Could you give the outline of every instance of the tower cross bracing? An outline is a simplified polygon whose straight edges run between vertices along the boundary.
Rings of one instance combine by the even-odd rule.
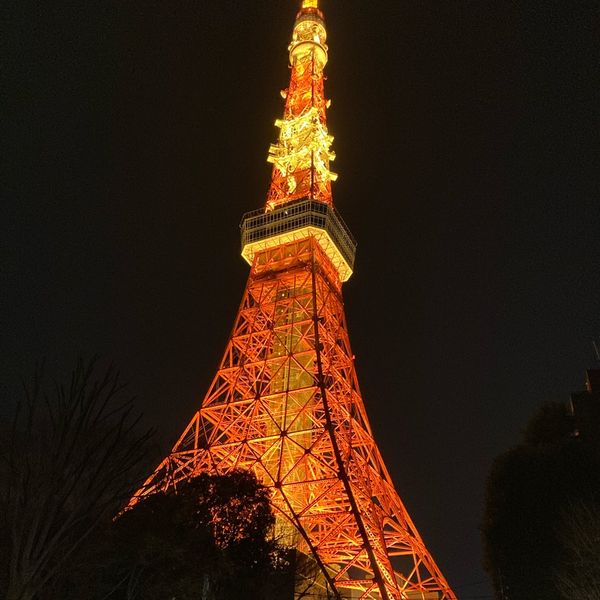
[[[236,469],[250,469],[271,491],[271,502],[276,515],[276,535],[318,564],[323,584],[339,598],[394,600],[455,600],[455,596],[426,547],[396,491],[373,436],[359,388],[344,311],[342,285],[353,273],[356,242],[332,204],[331,183],[337,176],[330,170],[332,137],[327,128],[323,70],[327,62],[327,32],[317,0],[304,0],[296,18],[289,50],[291,73],[283,117],[276,122],[280,137],[270,148],[268,160],[274,165],[265,207],[244,216],[242,223],[242,255],[252,268],[222,361],[200,407],[173,448],[131,502],[205,472],[223,474]]]

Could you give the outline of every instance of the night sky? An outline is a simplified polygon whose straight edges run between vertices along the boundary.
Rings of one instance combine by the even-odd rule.
[[[582,388],[585,368],[595,364],[591,338],[600,336],[600,210],[598,202],[598,114],[595,94],[597,17],[595,3],[569,2],[327,0],[324,4],[331,49],[326,92],[333,100],[328,119],[336,150],[334,201],[359,242],[355,274],[344,289],[351,338],[364,399],[380,447],[399,492],[433,555],[461,599],[492,597],[481,564],[480,533],[485,477],[493,457],[517,442],[526,420],[543,400],[566,400],[570,392]],[[47,371],[67,373],[77,355],[99,354],[117,364],[166,451],[196,410],[213,375],[232,326],[249,269],[239,255],[239,224],[242,213],[263,206],[270,174],[265,153],[278,132],[272,124],[284,107],[278,92],[288,84],[287,51],[297,2],[279,0],[30,2],[23,0],[3,5],[2,162],[2,318],[4,417],[15,401],[19,377],[31,373],[36,359],[47,357]]]

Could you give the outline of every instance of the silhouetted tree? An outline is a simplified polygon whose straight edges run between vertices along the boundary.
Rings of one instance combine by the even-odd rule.
[[[88,363],[79,361],[67,384],[56,384],[48,390],[38,369],[31,385],[25,387],[24,399],[19,403],[12,431],[2,447],[0,482],[0,550],[3,591],[8,600],[30,600],[51,597],[52,591],[77,562],[80,550],[99,526],[117,512],[139,484],[149,446],[150,432],[136,433],[139,417],[134,416],[132,400],[123,397],[123,386],[116,371],[111,368],[98,377],[95,373],[95,360]]]
[[[558,528],[564,508],[579,499],[593,501],[600,496],[600,458],[591,444],[576,436],[572,419],[566,406],[557,403],[544,405],[528,424],[521,444],[498,457],[494,462],[487,484],[486,505],[483,527],[485,566],[493,579],[498,598],[505,600],[529,600],[536,598],[547,600],[564,600],[555,577],[565,561]]]
[[[559,539],[563,552],[563,558],[557,578],[557,586],[561,593],[564,600],[600,600],[600,505],[581,501],[564,508],[559,530]]]
[[[86,592],[88,598],[163,600],[167,598],[181,600],[231,600],[241,598],[262,600],[278,574],[285,573],[289,563],[282,559],[284,552],[271,537],[274,520],[270,505],[268,490],[249,472],[235,471],[222,476],[204,474],[179,484],[176,490],[155,493],[138,502],[107,528],[99,551],[96,545],[87,567],[74,574],[65,593],[74,598]],[[96,590],[92,596],[90,586]]]

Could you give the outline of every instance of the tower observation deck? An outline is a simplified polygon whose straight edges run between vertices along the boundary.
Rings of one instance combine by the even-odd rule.
[[[329,104],[324,95],[324,71],[328,57],[326,24],[317,0],[303,0],[294,24],[289,51],[291,74],[282,118],[277,120],[278,140],[269,147],[268,160],[274,166],[264,207],[244,215],[241,225],[242,256],[250,264],[250,273],[232,331],[216,374],[197,411],[170,452],[133,498],[132,503],[204,472],[224,474],[236,469],[250,470],[271,492],[271,503],[276,516],[276,534],[319,569],[312,598],[399,600],[457,600],[455,595],[425,545],[395,489],[375,441],[359,387],[343,306],[342,285],[353,272],[356,242],[333,205],[331,185],[338,176],[329,169],[335,157],[325,115]]]
[[[315,239],[335,267],[342,282],[346,281],[352,274],[356,249],[356,242],[344,222],[331,205],[311,199],[302,199],[285,204],[269,211],[261,209],[245,214],[241,224],[242,255],[251,266],[257,252],[293,241],[309,238]]]

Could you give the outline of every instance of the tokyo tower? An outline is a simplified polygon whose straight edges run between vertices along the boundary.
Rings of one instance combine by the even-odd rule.
[[[338,178],[329,168],[335,157],[326,120],[327,101],[324,94],[324,68],[328,60],[327,33],[318,0],[303,0],[294,25],[289,51],[291,75],[282,119],[276,121],[278,140],[269,147],[268,161],[274,165],[265,207],[244,215],[241,226],[242,257],[250,264],[250,276],[221,363],[199,409],[171,451],[138,493],[137,498],[168,488],[203,472],[224,474],[235,469],[250,470],[270,489],[278,536],[318,565],[324,587],[338,598],[392,600],[453,600],[457,599],[424,544],[395,489],[375,441],[360,392],[344,312],[342,285],[352,275],[356,243],[332,203],[331,182]]]

